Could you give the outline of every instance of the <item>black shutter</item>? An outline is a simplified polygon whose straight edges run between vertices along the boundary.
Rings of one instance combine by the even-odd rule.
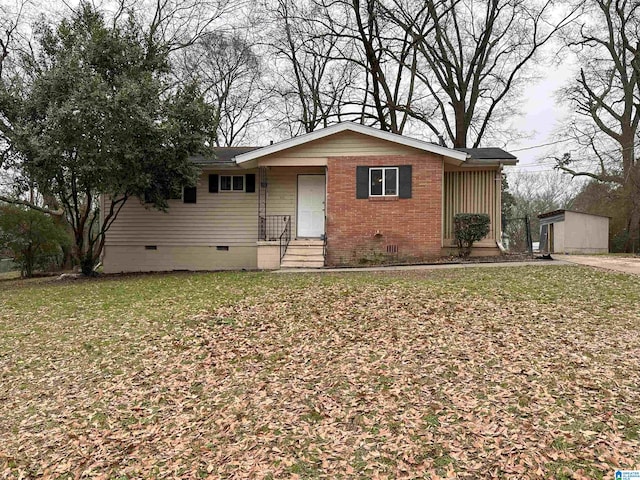
[[[403,166],[399,166],[399,198],[412,198],[412,165],[405,165]]]
[[[255,181],[256,177],[255,174],[246,174],[245,177],[245,192],[250,193],[254,193],[255,191]]]
[[[218,193],[218,175],[216,174],[210,174],[209,177],[209,192],[212,193]]]
[[[197,196],[196,191],[197,191],[196,187],[184,187],[183,198],[183,202],[186,203],[196,203],[196,198]]]
[[[369,167],[365,166],[356,166],[356,199],[365,199],[369,197]]]

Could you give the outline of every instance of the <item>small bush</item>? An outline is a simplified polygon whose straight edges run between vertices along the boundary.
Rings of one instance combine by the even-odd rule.
[[[0,210],[0,248],[4,248],[12,252],[15,262],[20,266],[22,275],[28,277],[32,276],[36,269],[47,269],[61,260],[62,252],[62,246],[70,244],[70,239],[64,228],[56,224],[50,216],[38,211],[12,206],[2,206]]]
[[[615,234],[611,240],[611,253],[623,253],[627,252],[627,248],[630,242],[631,236],[629,232],[625,230]],[[631,251],[635,250],[634,249],[635,245],[632,245]]]
[[[466,257],[470,254],[473,243],[480,240],[486,236],[489,232],[490,219],[488,214],[468,213],[459,213],[454,216],[454,232],[460,256]]]

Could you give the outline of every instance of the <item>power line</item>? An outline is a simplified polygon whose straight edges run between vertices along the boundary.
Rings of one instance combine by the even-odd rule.
[[[569,138],[552,142],[522,148],[510,150],[510,152],[516,152],[530,150],[547,146],[553,145],[570,141],[575,140],[574,138]]]
[[[509,152],[517,152],[530,150],[553,145],[566,142],[573,141],[579,142],[579,139],[574,137],[567,137],[569,138],[562,139],[555,141],[521,148],[517,149],[510,149]],[[622,149],[618,148],[603,152],[600,153],[604,154],[620,151],[624,151],[640,147],[640,143]],[[585,134],[584,133],[583,137],[592,138]]]
[[[519,169],[536,168],[550,166],[556,167],[557,163],[556,160],[551,160],[547,159],[546,161],[541,161],[533,164],[517,165],[513,166],[514,168]],[[613,153],[620,153],[638,148],[640,148],[640,142],[624,148],[617,148],[603,151],[598,154],[603,155],[607,155]],[[601,162],[600,159],[594,158],[589,159],[575,160],[573,161],[577,164],[595,166],[600,166]],[[523,171],[533,172],[535,170],[520,170]],[[551,171],[551,169],[543,169],[542,171]]]

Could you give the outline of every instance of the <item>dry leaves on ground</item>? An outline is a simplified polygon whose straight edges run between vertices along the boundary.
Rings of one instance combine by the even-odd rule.
[[[1,292],[0,415],[0,477],[57,477],[380,478],[607,478],[615,469],[640,467],[640,396],[639,282],[635,278],[577,268],[515,268],[403,274],[311,276],[231,275],[220,274],[111,280],[78,285],[29,287]],[[22,303],[29,297],[50,296],[31,307]],[[74,290],[93,298],[73,299]]]

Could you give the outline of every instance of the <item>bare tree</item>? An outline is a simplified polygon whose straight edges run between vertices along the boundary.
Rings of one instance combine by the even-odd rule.
[[[416,88],[417,62],[417,51],[413,40],[408,32],[401,31],[386,15],[387,9],[380,0],[315,0],[322,13],[320,20],[328,34],[340,38],[349,45],[351,49],[341,49],[332,59],[353,64],[359,74],[356,88],[358,95],[351,100],[348,105],[352,110],[358,111],[361,123],[376,124],[383,130],[401,134],[409,121],[414,102],[418,101]]]
[[[408,34],[418,52],[418,66],[415,70],[417,77],[432,97],[445,134],[455,147],[478,146],[497,121],[502,121],[501,113],[513,106],[512,100],[518,86],[526,80],[525,69],[557,32],[569,24],[574,17],[576,8],[560,14],[553,0],[534,1],[516,0],[394,0],[393,7],[386,10],[386,15]],[[414,109],[409,109],[413,116],[424,122],[433,130],[437,130],[432,120]],[[414,70],[413,63],[405,63],[405,67]]]
[[[147,29],[149,41],[164,45],[170,52],[193,45],[202,37],[208,34],[215,28],[221,28],[221,20],[233,12],[241,8],[244,2],[243,0],[139,0],[138,5],[142,6],[142,11],[149,12]],[[123,4],[127,0],[120,0]],[[126,10],[125,6],[120,10]]]
[[[551,210],[562,208],[570,208],[574,198],[577,194],[582,182],[572,181],[570,177],[553,170],[541,172],[530,172],[524,171],[508,173],[509,188],[514,198],[515,203],[513,216],[522,217],[526,214],[532,217]]]
[[[569,45],[576,49],[582,67],[576,83],[567,90],[568,97],[575,107],[577,119],[572,125],[572,130],[578,142],[594,161],[586,169],[569,154],[557,159],[557,168],[576,176],[583,176],[616,185],[625,201],[627,249],[638,243],[640,236],[640,170],[635,154],[640,142],[640,44],[638,40],[640,33],[640,2],[628,0],[587,0],[585,17],[576,27],[568,41]]]
[[[533,239],[538,241],[540,230],[540,222],[538,214],[562,208],[572,208],[574,198],[582,182],[572,181],[571,177],[552,170],[542,172],[512,171],[507,174],[509,185],[509,190],[513,198],[513,202],[504,228],[516,249],[528,249],[526,230],[522,219],[528,217]]]
[[[201,37],[196,43],[180,52],[175,63],[178,76],[198,82],[207,102],[215,108],[215,134],[210,143],[217,146],[236,146],[250,137],[265,119],[266,102],[270,93],[264,86],[262,62],[245,39],[236,33],[230,35],[210,33]]]
[[[328,31],[320,21],[318,9],[311,3],[292,0],[277,0],[274,5],[267,5],[269,12],[267,16],[271,28],[265,31],[266,36],[263,41],[269,54],[273,55],[275,65],[273,83],[280,101],[274,102],[272,107],[279,112],[285,123],[284,127],[289,135],[311,132],[317,128],[342,119],[344,114],[343,108],[347,102],[354,82],[352,65],[333,59],[349,47],[344,40],[341,30],[337,27],[335,31]]]

